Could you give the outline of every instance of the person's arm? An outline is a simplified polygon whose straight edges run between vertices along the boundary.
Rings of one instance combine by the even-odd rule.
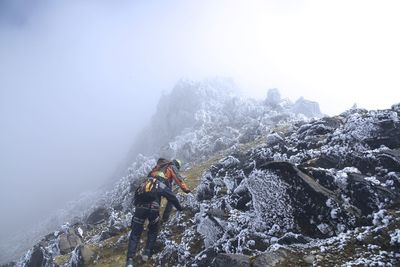
[[[177,185],[186,193],[190,193],[191,191],[187,185],[183,180],[183,178],[180,174],[178,169],[173,165],[171,167],[170,165],[173,180],[174,180]]]
[[[173,204],[178,211],[182,211],[183,209],[178,200],[171,190],[171,189],[167,187],[164,183],[160,183],[160,188],[159,193],[166,198],[167,198],[167,200]]]

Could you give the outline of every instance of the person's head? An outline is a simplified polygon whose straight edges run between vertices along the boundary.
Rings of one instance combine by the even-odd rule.
[[[176,166],[179,171],[181,167],[181,161],[177,159],[174,159],[172,162],[174,166]]]

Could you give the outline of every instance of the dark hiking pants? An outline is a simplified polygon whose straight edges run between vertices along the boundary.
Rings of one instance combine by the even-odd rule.
[[[128,247],[127,258],[134,258],[138,245],[140,241],[140,237],[143,230],[145,220],[147,219],[149,220],[147,242],[145,248],[145,252],[148,252],[150,257],[152,255],[158,232],[159,212],[159,207],[153,207],[150,205],[138,205],[135,210],[134,217],[133,215],[131,227],[132,228],[129,241]]]

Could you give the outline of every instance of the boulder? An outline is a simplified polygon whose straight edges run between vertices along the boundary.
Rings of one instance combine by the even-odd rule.
[[[347,180],[347,186],[345,194],[350,199],[350,203],[355,206],[361,211],[362,215],[366,217],[370,214],[382,208],[383,208],[382,203],[390,204],[390,200],[394,202],[400,197],[397,192],[381,185],[375,183],[369,180],[367,176],[361,174],[355,173],[349,173]]]
[[[399,103],[392,105],[391,108],[393,110],[400,114],[400,103]]]
[[[73,228],[69,228],[66,232],[60,235],[59,240],[59,245],[60,253],[64,255],[65,254],[69,253],[75,249],[78,246],[82,244],[81,238],[76,234],[74,229]]]
[[[354,215],[343,212],[337,222],[331,218],[331,209],[325,204],[329,199],[339,206],[341,202],[336,193],[321,185],[312,177],[303,172],[292,164],[287,162],[267,162],[257,167],[266,173],[252,179],[260,180],[254,182],[254,188],[251,189],[253,198],[253,205],[260,210],[265,221],[271,226],[276,223],[281,227],[290,229],[294,227],[300,229],[301,233],[313,237],[324,237],[333,235],[335,229],[331,227],[331,224],[343,223],[345,225],[352,226],[348,217]],[[283,214],[281,210],[285,205],[286,209]],[[278,198],[277,191],[280,192]]]
[[[400,148],[400,122],[397,116],[388,113],[384,113],[377,117],[374,122],[375,128],[368,138],[367,137],[364,141],[373,149],[381,147],[383,145],[392,149]]]
[[[271,88],[273,89],[269,89],[267,93],[267,98],[265,100],[265,104],[272,106],[274,106],[278,105],[281,101],[281,96],[279,90],[276,88]]]
[[[314,167],[307,167],[299,166],[299,169],[308,175],[312,177],[320,184],[326,188],[332,191],[338,190],[338,186],[335,182],[335,178],[328,170],[322,169],[325,168],[320,166],[322,165],[314,165]],[[308,165],[311,162],[307,162]],[[317,162],[316,160],[314,163]]]
[[[196,266],[201,267],[209,267],[214,259],[216,258],[218,254],[217,253],[214,248],[210,247],[212,248],[207,248],[200,253],[195,261]]]
[[[287,256],[287,252],[284,250],[276,250],[278,251],[267,252],[257,256],[253,264],[253,267],[262,267],[269,266],[267,267],[280,266],[285,266],[283,264]]]
[[[27,263],[26,267],[40,267],[45,266],[45,262],[46,262],[44,254],[42,248],[39,246],[35,246],[31,254],[30,258]]]
[[[102,241],[107,239],[118,235],[126,229],[118,226],[110,226],[101,233],[99,241]]]
[[[89,215],[86,221],[89,224],[99,224],[105,221],[109,218],[110,214],[108,210],[105,208],[104,208],[100,207],[102,208],[98,208]]]
[[[266,144],[271,147],[281,143],[283,143],[283,139],[279,134],[275,133],[270,133],[272,134],[268,134],[266,138]]]
[[[213,216],[209,215],[205,215],[207,216],[198,219],[197,228],[197,232],[201,234],[204,238],[204,245],[206,248],[211,246],[217,242],[219,238],[223,235],[224,231],[224,226],[222,226],[219,220]]]
[[[217,255],[217,256],[213,261],[211,265],[213,267],[224,267],[229,266],[242,267],[246,267],[250,266],[250,257],[245,255],[237,254],[226,254],[222,253]]]
[[[252,199],[252,197],[247,187],[242,185],[236,188],[233,193],[230,197],[230,204],[235,208],[242,211],[246,211],[250,209],[249,208],[247,205]]]
[[[214,196],[214,188],[215,184],[212,182],[206,182],[208,183],[203,183],[197,187],[197,194],[196,196],[198,201],[209,200]]]
[[[304,99],[305,98],[301,97],[295,102],[292,108],[292,112],[296,113],[297,114],[302,114],[306,116],[311,118],[316,117],[321,117],[322,115],[322,113],[320,111],[319,105],[317,102]]]
[[[342,160],[338,155],[332,154],[322,154],[320,157],[312,159],[301,165],[303,166],[319,168],[331,169],[332,168],[339,168],[342,161]]]
[[[311,240],[300,234],[295,234],[291,232],[288,233],[285,234],[285,235],[278,239],[277,243],[281,245],[302,244],[305,244],[309,242]]]
[[[378,159],[381,167],[386,169],[390,172],[400,172],[400,149],[397,149],[393,150],[389,150],[385,151],[377,156]]]

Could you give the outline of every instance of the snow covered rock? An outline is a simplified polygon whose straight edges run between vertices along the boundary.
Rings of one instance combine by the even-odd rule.
[[[320,111],[319,104],[316,102],[304,99],[303,97],[302,97],[297,100],[292,108],[292,111],[295,113],[299,113],[304,115],[308,117],[321,117],[322,115],[322,113]]]
[[[59,239],[59,243],[60,253],[62,254],[66,254],[74,250],[77,246],[82,244],[81,238],[75,233],[75,229],[73,228],[69,228],[66,232],[60,235]]]
[[[132,150],[146,155],[133,153],[132,160],[126,174],[95,206],[104,208],[95,211],[89,216],[84,216],[89,224],[69,226],[39,242],[41,250],[36,250],[38,261],[42,250],[45,267],[50,267],[52,257],[63,258],[62,266],[81,266],[91,264],[121,266],[124,260],[132,211],[133,190],[153,166],[158,156],[182,159],[187,162],[184,167],[191,175],[191,184],[200,183],[192,195],[177,194],[186,210],[172,215],[170,221],[163,225],[151,263],[155,266],[192,266],[249,265],[251,257],[253,266],[298,266],[345,265],[382,262],[395,266],[399,263],[398,246],[399,213],[400,171],[399,148],[399,109],[397,104],[388,110],[370,111],[355,108],[334,117],[317,119],[321,114],[316,103],[302,99],[293,104],[280,97],[279,92],[271,89],[265,102],[243,99],[233,95],[235,85],[228,80],[215,79],[201,82],[181,81],[169,95],[164,95],[152,122]],[[74,233],[83,242],[63,247],[61,257],[60,234]],[[32,249],[20,263],[23,267],[32,257]],[[86,252],[85,248],[93,248],[93,253]]]
[[[46,264],[46,260],[44,256],[43,249],[39,246],[35,246],[32,251],[31,256],[28,262],[27,263],[27,267],[33,267],[42,266]]]
[[[213,267],[222,267],[229,266],[246,267],[250,266],[250,259],[248,256],[237,254],[225,254],[221,253],[223,254],[218,254],[217,256],[211,264],[210,266]]]
[[[278,266],[283,265],[288,255],[286,250],[281,249],[283,250],[278,250],[270,252],[267,252],[260,255],[256,258],[253,265],[254,267],[273,266]]]
[[[400,113],[400,103],[399,103],[392,105],[391,109],[399,113]]]
[[[109,218],[110,215],[108,210],[106,209],[108,208],[101,207],[96,209],[87,217],[86,223],[91,224],[97,224],[101,223],[105,221]]]
[[[279,90],[276,88],[271,88],[273,89],[269,89],[267,93],[267,98],[265,99],[265,103],[268,105],[274,106],[278,105],[281,101],[281,96]]]

